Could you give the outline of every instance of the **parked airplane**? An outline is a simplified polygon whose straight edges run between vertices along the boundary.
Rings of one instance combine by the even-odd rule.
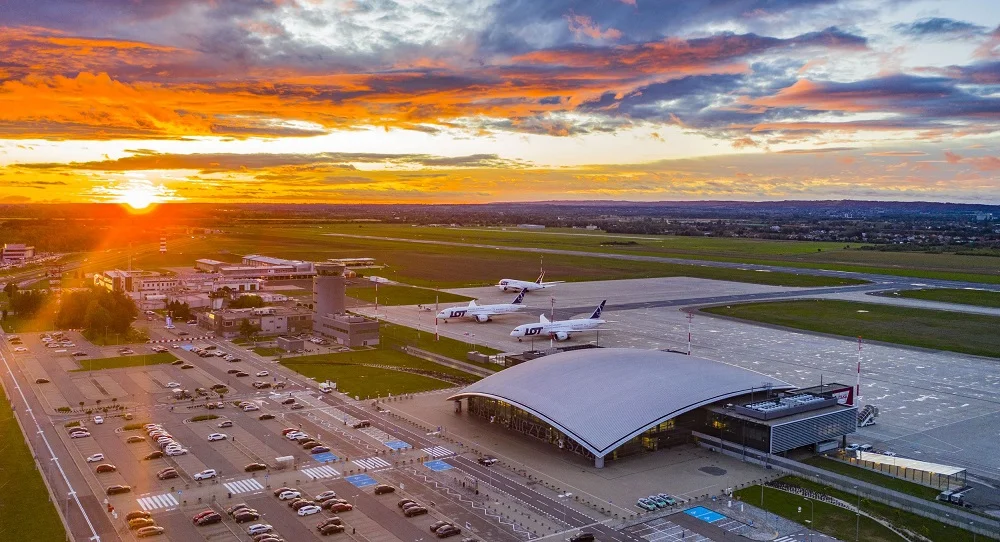
[[[522,289],[514,300],[508,304],[477,305],[474,299],[466,306],[452,307],[441,310],[435,317],[439,319],[444,319],[446,323],[448,318],[473,318],[480,323],[484,323],[490,320],[491,316],[498,315],[515,313],[527,308],[522,302],[525,296],[526,290]]]
[[[515,279],[503,279],[498,282],[497,286],[504,291],[507,291],[508,289],[533,291],[543,289],[565,282],[566,281],[557,281],[543,282],[544,274],[545,274],[543,270],[535,282],[524,281]]]
[[[542,314],[539,323],[531,324],[525,324],[518,326],[510,333],[510,337],[516,337],[520,342],[524,337],[549,336],[558,341],[567,340],[572,333],[595,330],[607,321],[600,318],[606,302],[604,299],[589,318],[558,321],[550,321]]]

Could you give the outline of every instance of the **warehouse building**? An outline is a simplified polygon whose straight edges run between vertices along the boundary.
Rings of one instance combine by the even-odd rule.
[[[839,404],[836,397],[810,394],[794,394],[792,385],[759,373],[723,363],[681,354],[654,350],[595,348],[563,352],[533,359],[488,376],[449,398],[461,413],[463,399],[469,414],[594,460],[595,467],[602,468],[606,459],[615,459],[693,441],[693,432],[720,436],[726,440],[774,454],[839,439],[856,430],[857,408]]]

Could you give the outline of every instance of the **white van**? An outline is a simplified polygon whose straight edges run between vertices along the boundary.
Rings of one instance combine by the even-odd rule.
[[[318,389],[323,393],[330,393],[335,390],[335,385],[331,385],[331,384],[327,382],[320,383]]]

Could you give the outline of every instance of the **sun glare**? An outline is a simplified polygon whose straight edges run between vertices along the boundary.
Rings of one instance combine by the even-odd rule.
[[[151,205],[160,201],[159,194],[157,188],[147,181],[142,181],[132,180],[125,185],[117,189],[118,193],[114,201],[127,205],[132,210],[145,210]]]

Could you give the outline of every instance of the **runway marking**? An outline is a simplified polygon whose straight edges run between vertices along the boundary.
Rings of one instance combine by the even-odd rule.
[[[234,494],[246,493],[263,489],[263,485],[255,479],[251,478],[248,479],[230,482],[222,484],[227,488],[227,490]]]
[[[435,447],[423,448],[422,450],[432,457],[435,458],[441,458],[448,457],[456,454],[449,449],[441,446],[433,446]]]
[[[169,493],[151,496],[137,499],[137,502],[142,509],[146,511],[157,509],[175,507],[179,505],[179,503],[173,495]]]
[[[338,471],[329,466],[323,465],[323,466],[301,469],[300,471],[308,476],[313,480],[325,478],[331,478],[341,475]]]
[[[378,457],[371,457],[362,459],[352,460],[352,462],[361,468],[369,470],[374,470],[392,467],[390,463],[383,459]]]

